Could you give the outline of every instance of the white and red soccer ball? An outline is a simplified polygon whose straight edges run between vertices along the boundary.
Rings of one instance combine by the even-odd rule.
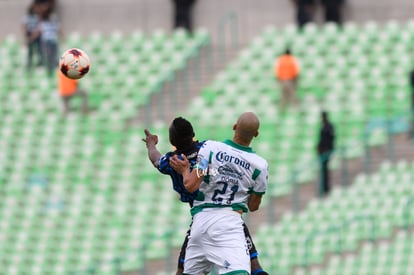
[[[76,48],[72,48],[65,51],[61,56],[59,62],[59,69],[63,74],[69,78],[74,79],[79,79],[86,75],[90,68],[90,61],[88,56],[83,50]]]

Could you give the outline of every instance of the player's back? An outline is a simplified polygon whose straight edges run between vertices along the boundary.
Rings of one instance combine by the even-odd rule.
[[[247,213],[247,202],[249,194],[253,192],[260,194],[264,193],[266,189],[267,171],[267,162],[261,157],[256,154],[251,147],[242,146],[229,140],[222,142],[212,141],[208,140],[199,151],[198,159],[204,158],[208,163],[208,171],[204,171],[205,177],[199,188],[200,194],[193,204],[198,208],[193,211],[194,213],[204,208],[211,207],[231,207],[235,210],[242,210]]]

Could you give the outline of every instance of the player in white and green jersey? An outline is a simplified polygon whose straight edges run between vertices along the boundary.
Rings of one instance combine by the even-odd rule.
[[[268,168],[266,160],[256,154],[250,146],[251,140],[258,135],[259,121],[255,114],[248,112],[242,114],[233,128],[235,132],[233,139],[224,142],[206,141],[198,153],[198,161],[196,167],[190,172],[188,160],[184,156],[182,161],[176,156],[171,159],[170,163],[173,168],[183,175],[184,185],[188,191],[199,190],[198,196],[194,199],[194,205],[191,211],[193,219],[184,267],[184,274],[190,275],[203,274],[210,271],[214,265],[221,274],[239,275],[250,274],[250,263],[246,240],[243,231],[243,220],[240,213],[258,210],[262,196],[266,191]]]
[[[191,210],[192,216],[206,208],[230,208],[233,210],[240,210],[243,212],[248,212],[248,198],[252,192],[259,195],[264,194],[266,190],[267,174],[267,162],[261,157],[256,154],[251,147],[240,145],[230,140],[220,142],[207,140],[199,151],[198,158],[198,165],[199,171],[205,175],[204,180],[205,184],[200,185],[198,198],[194,199],[194,205]]]

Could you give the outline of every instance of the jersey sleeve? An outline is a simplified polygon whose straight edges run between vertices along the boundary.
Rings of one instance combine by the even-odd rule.
[[[158,164],[158,170],[163,174],[170,174],[173,169],[172,168],[169,163],[170,159],[170,158],[172,154],[170,152],[162,156],[161,157]]]
[[[197,160],[197,164],[195,165],[205,165],[203,164],[207,161],[208,163],[212,162],[210,161],[211,147],[211,142],[206,141],[206,142],[203,143],[199,150]]]
[[[254,174],[255,174],[256,172],[257,176],[255,179],[255,184],[251,191],[251,193],[259,194],[263,194],[266,192],[268,179],[268,164],[266,163],[265,162],[262,168],[256,170]]]

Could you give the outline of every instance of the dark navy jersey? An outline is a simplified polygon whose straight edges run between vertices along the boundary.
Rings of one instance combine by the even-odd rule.
[[[184,154],[187,158],[189,160],[191,169],[196,164],[198,152],[202,145],[203,145],[204,141],[201,142],[195,141],[192,146],[184,150],[178,150],[171,152],[169,152],[162,156],[159,161],[158,169],[161,173],[169,175],[171,176],[174,191],[180,194],[180,200],[183,202],[188,202],[192,208],[194,199],[197,197],[198,191],[191,193],[186,190],[183,183],[183,179],[181,175],[176,172],[169,164],[170,158],[174,155],[179,155]]]

